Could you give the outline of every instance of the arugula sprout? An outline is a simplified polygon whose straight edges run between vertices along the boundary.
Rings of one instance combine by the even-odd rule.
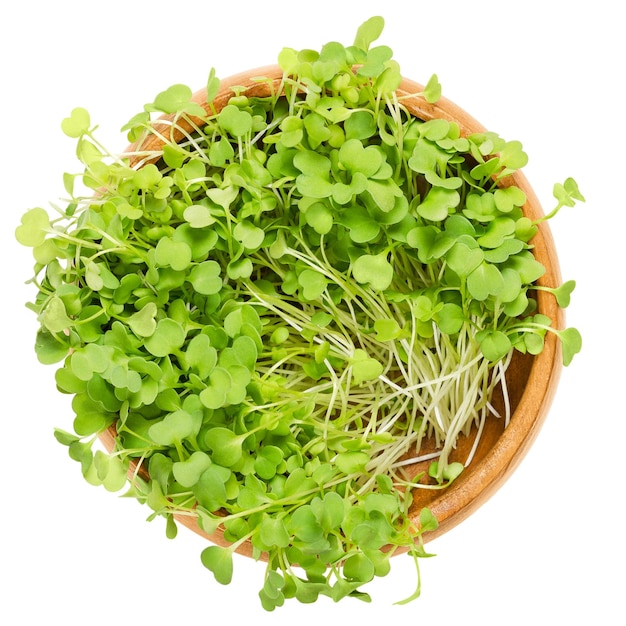
[[[387,46],[373,46],[384,28],[383,18],[373,17],[361,26],[351,47],[331,41],[319,51],[284,49],[277,60],[284,72],[282,93],[253,96],[238,88],[221,108],[214,103],[221,83],[211,69],[205,103],[199,104],[188,87],[177,84],[161,92],[122,128],[133,143],[133,151],[113,156],[97,141],[88,111],[76,107],[61,126],[75,141],[83,172],[64,175],[68,205],[53,218],[42,208],[27,210],[16,230],[16,240],[34,250],[36,299],[29,305],[41,322],[34,348],[42,364],[57,364],[56,387],[73,398],[74,432],[55,431],[89,483],[127,492],[166,520],[166,536],[176,536],[175,515],[193,517],[207,534],[221,529],[229,545],[205,547],[200,560],[222,585],[232,582],[234,551],[249,542],[254,556],[267,555],[267,567],[258,598],[271,611],[292,597],[307,604],[323,596],[370,600],[362,586],[389,572],[391,555],[407,551],[416,564],[418,584],[407,602],[420,595],[419,560],[427,556],[422,535],[437,528],[437,519],[425,508],[415,523],[408,515],[415,489],[445,489],[469,463],[450,459],[458,438],[494,415],[490,394],[503,381],[514,351],[538,355],[549,332],[561,339],[565,365],[583,346],[577,329],[555,329],[554,321],[536,312],[535,291],[549,291],[565,308],[576,282],[548,287],[535,284],[546,270],[534,257],[532,239],[539,225],[524,216],[525,193],[507,179],[528,161],[521,145],[490,132],[462,136],[457,123],[440,119],[424,121],[411,116],[395,93],[402,76]],[[584,199],[574,180],[555,185],[556,207],[546,218]],[[94,449],[99,435],[114,428],[115,444],[110,454]],[[441,86],[434,75],[420,96],[432,104],[441,96]],[[406,465],[433,458],[428,476],[409,476]],[[421,451],[426,440],[437,443],[434,456]],[[163,148],[144,148],[156,136]]]

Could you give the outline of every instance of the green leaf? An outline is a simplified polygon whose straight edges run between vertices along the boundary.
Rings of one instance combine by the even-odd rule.
[[[466,207],[463,211],[463,215],[472,221],[485,222],[489,222],[497,216],[497,209],[494,194],[489,192],[483,193],[478,193],[472,192],[467,195],[466,200]]]
[[[170,318],[163,318],[158,321],[154,333],[147,338],[144,345],[150,354],[159,357],[164,357],[175,352],[182,347],[185,339],[185,331],[180,323]]]
[[[305,213],[305,219],[308,225],[312,227],[318,234],[327,234],[332,230],[333,224],[333,214],[331,209],[321,202],[316,202],[307,209]]]
[[[483,234],[476,239],[482,248],[496,248],[502,245],[506,238],[511,236],[515,232],[516,224],[514,220],[507,217],[498,217],[489,222]]]
[[[173,515],[169,514],[166,517],[166,537],[169,539],[175,539],[178,534],[178,528],[175,520]]]
[[[522,149],[522,144],[518,141],[508,141],[501,149],[499,155],[500,162],[509,170],[517,170],[522,168],[528,164],[528,156]]]
[[[349,171],[353,174],[358,172],[369,178],[375,174],[381,166],[383,161],[383,154],[377,147],[373,146],[364,147],[361,141],[357,139],[348,139],[341,146],[338,153],[338,158],[341,164]]]
[[[185,242],[179,241],[178,242],[169,237],[163,237],[158,242],[155,251],[155,260],[158,266],[169,267],[177,271],[181,271],[187,269],[191,263],[192,257],[191,248]]]
[[[544,265],[534,257],[534,255],[528,250],[522,250],[521,252],[510,257],[506,263],[506,267],[509,267],[517,272],[520,276],[522,283],[528,285],[533,283],[541,277],[545,273],[546,269]]]
[[[280,136],[280,143],[285,147],[289,148],[297,146],[301,143],[304,136],[303,123],[302,118],[295,116],[288,116],[280,123],[279,127],[282,132]]]
[[[85,274],[84,272],[85,281],[91,290],[95,291],[99,291],[103,288],[104,284],[103,277],[102,279],[100,264],[90,261],[85,266]]]
[[[222,516],[218,514],[212,514],[200,508],[196,508],[199,528],[209,535],[216,533],[223,522]]]
[[[101,403],[94,401],[86,394],[80,394],[75,396],[72,402],[72,408],[76,415],[73,425],[75,432],[80,436],[87,436],[102,432],[113,422],[113,415],[104,410]]]
[[[204,406],[210,409],[216,409],[227,405],[227,397],[233,383],[231,376],[227,370],[222,367],[216,367],[211,372],[209,378],[209,384],[199,395],[201,401]]]
[[[352,538],[363,550],[378,550],[383,546],[390,543],[394,530],[384,515],[381,513],[373,511],[367,520],[357,525],[352,532]]]
[[[47,233],[50,229],[50,221],[47,212],[41,208],[34,208],[27,211],[21,218],[21,225],[16,228],[15,233],[15,237],[20,244],[30,247],[36,247],[44,243]]]
[[[359,385],[366,381],[377,379],[384,371],[383,365],[379,361],[369,356],[363,349],[357,348],[354,352],[353,356],[351,360],[354,384]]]
[[[258,476],[264,480],[271,480],[276,474],[277,469],[284,459],[284,455],[281,449],[276,446],[270,445],[264,445],[259,452],[254,462],[254,469]]]
[[[246,435],[237,435],[227,428],[223,427],[215,427],[208,430],[205,436],[205,443],[211,452],[211,457],[212,461],[225,467],[231,467],[240,461],[242,457],[242,444]]]
[[[375,116],[368,111],[362,110],[354,110],[349,117],[344,123],[344,127],[347,140],[354,139],[362,141],[374,136],[377,130],[377,126]],[[321,140],[328,139],[326,137]]]
[[[119,456],[112,456],[97,450],[94,456],[94,465],[102,485],[108,492],[118,492],[127,485],[127,469]]]
[[[58,335],[51,333],[46,329],[42,328],[37,331],[35,343],[35,350],[39,362],[43,364],[51,364],[58,363],[66,357],[69,351],[69,342],[67,337]]]
[[[221,81],[216,76],[215,72],[215,68],[211,68],[207,81],[206,92],[206,99],[207,103],[211,103],[217,95],[219,91]]]
[[[392,50],[388,46],[380,45],[379,46],[369,49],[365,58],[365,62],[361,66],[357,68],[357,75],[361,77],[376,78],[382,74],[390,61],[391,61],[393,54]]]
[[[404,198],[402,191],[392,179],[378,180],[371,178],[367,180],[366,190],[371,198],[370,206],[376,211],[380,211],[384,213],[391,213],[396,208],[398,199]]]
[[[437,172],[430,171],[425,174],[426,180],[435,187],[443,188],[449,190],[453,190],[462,187],[464,181],[459,177],[455,176],[441,177]]]
[[[147,190],[151,189],[160,183],[162,179],[162,174],[158,168],[154,163],[149,163],[133,173],[133,182],[140,190]]]
[[[202,228],[194,228],[190,222],[177,227],[171,238],[176,242],[182,241],[186,243],[190,248],[192,252],[192,259],[200,261],[206,258],[208,254],[215,246],[220,238],[214,229]]]
[[[150,121],[150,111],[143,111],[133,116],[126,124],[124,124],[120,130],[121,132],[128,131],[127,135],[128,141],[133,142],[139,140],[144,132],[147,125]]]
[[[268,515],[264,515],[259,528],[259,537],[265,546],[269,548],[286,548],[290,543],[290,537],[284,522],[281,518]]]
[[[574,290],[576,286],[576,281],[570,280],[565,282],[557,288],[552,291],[560,307],[565,308],[569,307],[571,294]]]
[[[321,498],[314,498],[311,502],[311,507],[315,514],[316,518],[326,534],[339,528],[344,520],[347,503],[337,492],[329,491]]]
[[[570,365],[575,355],[582,350],[582,337],[579,331],[575,328],[568,328],[558,332],[562,346],[563,365],[567,366]]]
[[[527,353],[534,355],[540,354],[543,351],[545,343],[544,334],[543,332],[539,333],[535,332],[524,332],[522,337]]]
[[[282,593],[276,597],[267,593],[267,592],[263,587],[258,593],[259,600],[263,609],[266,611],[270,612],[274,611],[277,607],[283,606],[285,598]]]
[[[318,519],[310,505],[303,505],[295,509],[290,517],[289,524],[289,531],[302,541],[308,543],[312,543],[317,541],[323,537],[324,531],[319,523]]]
[[[197,292],[204,295],[209,295],[218,294],[221,290],[223,286],[223,281],[221,275],[221,266],[215,261],[209,260],[198,264],[193,267],[189,275],[189,281]]]
[[[329,197],[332,193],[333,186],[329,179],[330,165],[330,161],[326,156],[317,153],[311,150],[300,150],[294,155],[293,164],[301,173],[296,179],[296,184],[299,191],[304,197],[319,198],[324,198]]]
[[[291,472],[287,478],[284,487],[284,496],[289,497],[301,494],[309,491],[314,490],[318,487],[315,481],[307,475],[306,471],[302,467],[298,467]]]
[[[452,335],[460,331],[466,321],[466,318],[464,313],[462,307],[454,303],[444,303],[442,307],[434,314],[434,318],[440,330],[445,334]]]
[[[198,481],[193,487],[192,490],[198,501],[198,504],[206,510],[212,512],[216,511],[223,507],[227,504],[228,497],[226,489],[226,485],[232,475],[229,469],[213,463],[203,472]]]
[[[563,184],[559,183],[555,184],[553,190],[554,197],[564,206],[573,207],[577,201],[585,201],[584,197],[581,193],[576,182],[573,178],[567,178]]]
[[[366,583],[373,579],[375,574],[375,570],[373,562],[363,553],[358,553],[349,557],[344,563],[342,571],[343,575],[350,581],[357,581],[361,583]]]
[[[242,243],[246,250],[255,250],[259,248],[263,242],[265,235],[264,231],[247,220],[243,220],[234,227],[233,234],[236,240]]]
[[[445,257],[446,262],[451,269],[460,277],[465,277],[469,275],[483,263],[484,257],[483,251],[477,247],[470,248],[470,246],[463,242],[456,242],[448,252]]]
[[[53,333],[60,333],[73,326],[74,322],[68,317],[63,300],[57,296],[53,296],[48,302],[40,317],[42,322],[46,329]]]
[[[202,380],[207,378],[216,366],[218,358],[216,349],[210,345],[210,338],[205,334],[198,334],[190,340],[185,352],[185,360],[187,367],[195,369]]]
[[[508,267],[504,267],[501,271],[502,276],[504,280],[504,286],[498,295],[498,299],[503,303],[511,303],[517,300],[525,291],[522,285],[522,282],[518,272]]]
[[[422,508],[420,511],[420,528],[421,532],[424,532],[436,530],[438,527],[438,522],[436,518],[430,509],[426,508]]]
[[[227,266],[227,276],[233,280],[244,279],[249,278],[252,274],[254,267],[251,259],[247,257],[243,257],[238,259],[234,259],[229,262]]]
[[[437,102],[441,98],[442,92],[442,88],[439,82],[437,75],[433,74],[430,78],[425,87],[423,94],[425,99],[431,104]]]
[[[438,165],[442,160],[447,159],[447,155],[440,150],[435,144],[420,137],[415,145],[411,156],[408,161],[409,167],[414,171],[423,174],[430,172],[436,171]]]
[[[324,275],[317,271],[312,269],[306,269],[298,274],[298,283],[301,288],[301,293],[303,298],[308,301],[317,300],[326,290],[328,282]]]
[[[172,468],[173,476],[180,485],[186,488],[193,487],[199,481],[201,476],[204,472],[211,464],[211,459],[207,454],[201,451],[196,451],[186,460],[173,463]]]
[[[402,83],[402,76],[399,64],[391,58],[390,60],[383,64],[384,70],[377,76],[375,84],[376,90],[385,94],[390,94],[396,91]]]
[[[350,239],[355,243],[365,243],[374,241],[378,238],[381,231],[381,227],[379,221],[370,217],[369,212],[364,208],[350,206],[350,207],[341,218],[339,222],[348,228]]]
[[[494,198],[497,209],[503,213],[509,213],[516,207],[522,207],[526,201],[526,195],[521,189],[515,186],[509,186],[511,187],[497,189],[494,193]]]
[[[387,253],[381,253],[376,255],[365,254],[356,259],[352,268],[352,272],[355,279],[362,284],[368,284],[374,289],[378,291],[383,291],[391,286],[394,274],[393,266],[389,263]]]
[[[225,138],[222,138],[210,144],[209,153],[209,159],[212,165],[216,167],[224,167],[227,163],[233,159],[235,152],[229,140]]]
[[[369,50],[371,44],[380,37],[384,28],[384,18],[377,16],[373,16],[360,25],[357,31],[354,42],[354,46],[364,51]]]
[[[481,301],[485,300],[490,296],[498,296],[504,288],[504,279],[500,270],[493,264],[482,262],[479,266],[470,273],[467,278],[467,288],[471,295],[477,300]]]
[[[148,431],[150,438],[156,443],[163,446],[171,446],[195,434],[197,429],[197,425],[189,412],[180,409],[166,415],[162,420],[152,425]]]
[[[379,341],[391,341],[401,336],[402,330],[396,319],[377,319],[374,324],[374,329],[376,332],[376,339]]]
[[[417,207],[417,211],[420,216],[427,220],[436,222],[445,220],[448,216],[451,209],[457,207],[460,201],[460,194],[455,190],[442,187],[433,187],[427,194],[423,201]]]
[[[88,133],[90,129],[90,115],[86,109],[78,107],[73,109],[69,117],[62,120],[61,127],[63,132],[70,138],[79,138]]]
[[[538,230],[536,224],[531,221],[527,216],[523,216],[516,221],[516,229],[515,233],[516,237],[520,239],[525,242],[529,242]]]
[[[173,114],[182,112],[186,112],[192,115],[203,116],[205,112],[203,108],[198,104],[191,102],[192,92],[188,86],[181,84],[176,84],[171,86],[164,91],[159,93],[152,104],[145,107],[149,110],[153,110],[160,111],[167,114]]]
[[[162,492],[167,492],[169,481],[170,481],[173,463],[171,458],[162,453],[156,452],[150,458],[148,462],[148,469],[151,479],[159,484]]]
[[[332,195],[334,187],[327,177],[316,174],[301,174],[296,179],[296,185],[299,192],[305,197],[319,199],[327,198]]]
[[[204,566],[213,573],[216,581],[223,585],[228,585],[232,581],[233,569],[233,555],[230,549],[219,546],[210,546],[201,551],[201,561]]]
[[[489,361],[495,362],[500,360],[508,354],[512,348],[511,342],[507,335],[503,332],[498,330],[492,330],[483,334],[480,341],[480,347],[483,354]]]
[[[371,460],[368,453],[356,451],[350,451],[348,452],[343,452],[338,454],[335,460],[335,464],[344,474],[348,475],[357,473],[358,474],[365,473],[366,464]]]
[[[157,326],[156,318],[157,312],[157,305],[153,302],[148,302],[138,311],[132,314],[127,320],[128,325],[134,333],[140,337],[149,337],[154,334]]]
[[[242,137],[252,130],[252,116],[246,111],[240,109],[235,105],[229,104],[222,109],[218,116],[218,124],[228,133],[234,137]]]
[[[267,597],[275,601],[280,602],[284,597],[281,591],[285,584],[284,578],[276,571],[272,570],[269,570],[266,575],[266,579],[263,586],[263,590]]]
[[[485,249],[485,260],[491,263],[499,264],[504,263],[512,256],[517,254],[522,251],[525,247],[524,241],[513,237],[505,238],[497,247],[490,249]]]
[[[211,211],[208,207],[198,204],[193,204],[186,208],[183,214],[184,219],[188,222],[191,227],[195,229],[204,229],[216,222],[216,218],[212,215]]]
[[[55,380],[58,388],[67,393],[76,394],[86,392],[86,386],[85,381],[80,380],[68,367],[61,367],[55,373]]]

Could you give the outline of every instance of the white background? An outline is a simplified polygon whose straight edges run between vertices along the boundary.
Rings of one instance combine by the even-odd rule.
[[[2,280],[2,440],[0,451],[0,555],[4,581],[0,589],[0,623],[14,626],[59,623],[67,625],[207,623],[222,622],[273,624],[350,619],[352,623],[451,623],[467,625],[624,624],[624,542],[621,512],[624,496],[624,375],[623,286],[625,213],[623,157],[625,144],[623,87],[626,52],[617,1],[506,1],[388,2],[321,0],[300,3],[163,1],[22,1],[2,10],[0,136],[3,229],[0,247]],[[408,558],[395,557],[391,575],[372,584],[373,603],[320,601],[308,607],[292,601],[271,615],[262,611],[255,595],[262,582],[263,566],[243,557],[236,560],[233,584],[220,587],[198,561],[203,540],[182,530],[175,541],[167,540],[160,520],[147,524],[147,508],[87,485],[52,435],[53,427],[71,427],[70,402],[55,391],[54,368],[38,364],[32,348],[37,322],[23,304],[35,294],[24,282],[31,273],[31,252],[15,243],[13,233],[23,212],[63,196],[62,173],[76,170],[73,142],[62,135],[59,124],[75,105],[87,108],[101,128],[100,138],[115,151],[127,145],[118,129],[158,92],[177,82],[201,89],[212,66],[221,77],[274,62],[281,47],[318,48],[332,39],[349,45],[359,24],[376,13],[385,16],[387,26],[379,42],[391,46],[405,76],[423,83],[436,71],[447,96],[506,139],[521,139],[531,159],[525,172],[547,210],[552,206],[552,184],[574,176],[588,201],[572,210],[563,210],[552,224],[564,278],[578,280],[567,322],[581,329],[585,347],[564,374],[544,428],[517,472],[486,505],[456,529],[429,545],[438,556],[423,563],[422,598],[405,607],[392,604],[412,591],[413,570]]]

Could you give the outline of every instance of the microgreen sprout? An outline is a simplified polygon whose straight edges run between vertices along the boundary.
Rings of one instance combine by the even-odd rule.
[[[426,556],[424,534],[437,528],[437,520],[426,507],[414,522],[408,512],[416,489],[446,489],[471,462],[475,447],[465,459],[454,458],[457,441],[491,419],[511,419],[506,393],[506,371],[515,351],[538,355],[549,332],[561,340],[565,365],[581,348],[580,334],[537,312],[535,294],[542,289],[567,307],[575,281],[549,287],[536,285],[546,268],[532,255],[538,224],[524,215],[525,193],[505,181],[528,161],[521,145],[490,132],[462,136],[457,123],[441,119],[424,121],[409,114],[396,92],[402,77],[389,47],[372,45],[384,28],[381,17],[363,23],[352,47],[330,42],[318,52],[283,49],[278,60],[283,72],[282,91],[253,96],[238,88],[220,109],[214,105],[220,83],[211,69],[205,104],[196,103],[189,88],[178,84],[164,91],[123,127],[134,147],[126,153],[112,156],[97,140],[87,110],[76,108],[61,126],[76,141],[83,172],[64,176],[68,205],[52,219],[42,207],[27,211],[15,233],[19,242],[34,249],[36,299],[29,305],[40,321],[35,348],[41,363],[58,364],[56,387],[73,398],[74,432],[55,431],[89,482],[115,492],[123,488],[165,520],[167,537],[176,536],[175,516],[192,516],[207,534],[220,529],[229,545],[205,547],[200,559],[222,585],[232,582],[234,552],[245,543],[268,563],[258,598],[271,611],[292,597],[308,604],[324,594],[336,601],[347,596],[368,600],[365,584],[388,573],[392,554],[407,551],[417,566],[417,589],[406,601],[419,596],[419,560]],[[573,179],[554,188],[557,206],[545,219],[583,199]],[[419,96],[433,104],[442,91],[434,75]],[[116,441],[110,454],[97,449],[98,436],[113,431]],[[505,393],[503,416],[494,409],[491,399],[497,386]],[[428,472],[414,476],[407,469],[418,461],[431,463]],[[156,136],[162,148],[147,148]]]

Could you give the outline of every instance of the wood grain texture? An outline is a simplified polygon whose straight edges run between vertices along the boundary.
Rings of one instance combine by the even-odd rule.
[[[562,367],[560,345],[553,333],[548,333],[543,352],[536,356],[516,354],[508,370],[507,384],[511,402],[512,416],[509,426],[505,428],[501,419],[487,419],[480,442],[471,464],[451,486],[442,490],[414,490],[414,500],[411,510],[412,517],[417,521],[421,507],[429,506],[439,522],[439,527],[424,538],[428,541],[451,530],[484,504],[511,476],[534,442],[545,420],[557,387]],[[423,85],[404,78],[398,90],[404,104],[411,114],[426,121],[435,117],[457,122],[463,136],[487,130],[484,126],[455,104],[444,97],[434,104],[427,103],[423,98],[415,95],[423,91]],[[282,72],[278,66],[266,66],[235,75],[221,81],[220,91],[212,105],[217,112],[224,107],[232,94],[231,87],[238,86],[249,96],[262,96],[281,92]],[[547,268],[538,284],[554,287],[561,283],[559,264],[552,236],[547,224],[543,222],[533,240],[535,257]],[[515,184],[525,192],[527,201],[523,209],[526,215],[533,220],[543,216],[542,207],[524,174],[517,172],[511,176],[508,184]],[[550,294],[538,290],[536,294],[539,312],[550,317],[558,328],[564,328],[564,313]],[[176,517],[179,523],[219,545],[227,545],[220,531],[209,536],[198,527],[192,517]],[[129,146],[129,152],[139,149],[143,151],[160,150],[163,141],[152,135],[139,146]],[[451,460],[465,458],[473,442],[471,437],[459,439],[457,449]],[[111,450],[114,444],[115,431],[112,427],[101,438],[106,448]],[[200,90],[194,94],[194,100],[206,107],[206,91]],[[245,543],[237,551],[251,556],[251,546]],[[416,473],[427,470],[427,462],[420,466],[413,466],[412,471]],[[502,405],[502,398],[496,398],[493,403]],[[171,127],[164,125],[163,129],[169,131]]]

